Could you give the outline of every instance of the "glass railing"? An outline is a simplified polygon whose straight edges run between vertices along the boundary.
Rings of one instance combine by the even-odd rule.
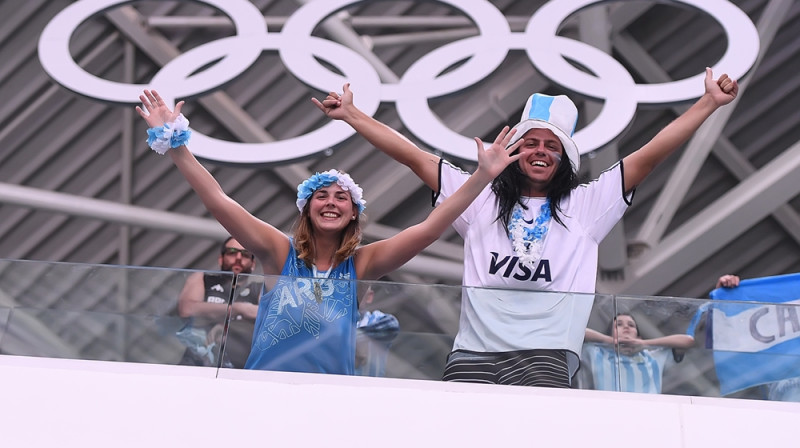
[[[194,330],[193,319],[179,317],[178,303],[181,292],[193,271],[44,262],[0,260],[0,308],[0,322],[5,323],[0,330],[0,353],[10,355],[110,361],[139,362],[163,364],[187,364],[193,359],[195,365],[217,366],[221,348],[205,342],[206,335]],[[218,316],[204,319],[211,324],[224,324],[227,313],[227,304],[224,299]],[[217,273],[231,282],[232,273]]]
[[[719,396],[719,390],[713,377],[713,364],[708,363],[707,353],[691,334],[693,325],[701,320],[697,313],[708,300],[658,297],[639,298],[620,296],[596,301],[588,328],[602,334],[603,341],[587,333],[582,349],[582,369],[578,378],[580,387],[585,389],[608,390],[644,393],[658,393],[699,396]],[[610,337],[616,333],[617,338]]]
[[[609,335],[616,315],[617,322],[635,320],[638,335],[635,339],[620,336],[616,342],[584,342],[582,356],[582,369],[578,379],[581,388],[633,392],[674,394],[678,395],[800,401],[800,307],[795,300],[780,304],[750,301],[703,300],[682,298],[617,296],[606,303],[596,301],[589,327]],[[626,331],[617,326],[618,333]]]
[[[219,272],[6,260],[0,260],[0,354],[9,355],[198,366],[220,369],[279,370],[441,381],[448,354],[456,347],[473,347],[484,343],[486,352],[520,347],[561,347],[577,354],[567,359],[575,373],[573,388],[697,396],[800,400],[800,373],[800,305],[677,298],[617,296],[516,291],[451,286],[243,275]],[[480,329],[480,319],[492,319],[491,332]],[[458,331],[467,319],[476,323],[472,331]],[[462,311],[462,294],[472,295],[471,305]],[[270,300],[258,303],[265,290]],[[580,344],[587,326],[586,341]]]

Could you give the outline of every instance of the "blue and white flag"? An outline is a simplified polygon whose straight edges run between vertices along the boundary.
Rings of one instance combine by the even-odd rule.
[[[754,386],[800,376],[800,273],[777,276],[742,280],[737,288],[717,288],[709,293],[713,301],[701,307],[688,331],[693,334],[702,312],[707,311],[707,334],[711,337],[716,369],[722,396]]]

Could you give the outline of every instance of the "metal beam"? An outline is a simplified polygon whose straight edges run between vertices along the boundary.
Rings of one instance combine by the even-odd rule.
[[[661,83],[670,81],[669,76],[638,43],[624,32],[614,37],[614,46],[620,56],[636,69],[637,73],[649,83]],[[719,162],[723,165],[740,181],[746,178],[755,171],[754,167],[730,141],[727,137],[721,135],[712,150]],[[773,216],[786,232],[800,244],[800,215],[790,205],[784,205],[776,210]],[[794,87],[783,85],[775,89],[782,98]],[[683,113],[689,107],[680,105],[670,108],[677,114]],[[755,109],[747,112],[755,118],[763,112]],[[752,152],[760,142],[756,142],[748,147]],[[743,120],[742,114],[737,117],[737,124]],[[751,78],[751,83],[757,78],[755,73]],[[781,94],[780,89],[788,90]],[[765,97],[766,104],[771,102]],[[765,69],[763,63],[759,69]]]
[[[0,202],[26,207],[52,211],[118,223],[220,240],[228,236],[228,232],[215,220],[122,204],[115,202],[86,198],[0,182]],[[460,282],[462,276],[463,264],[419,255],[397,270],[423,275],[438,277],[449,281]]]
[[[653,5],[649,3],[625,2],[625,4],[613,4],[609,6],[611,7],[610,20],[612,25],[612,29],[616,34],[625,29],[648,11]]]
[[[714,148],[715,153],[717,154],[720,161],[728,170],[736,176],[739,181],[743,181],[748,178],[756,172],[755,168],[734,146],[728,139],[721,139]],[[773,216],[787,233],[791,237],[800,245],[800,214],[790,204],[784,204],[774,211]]]
[[[6,183],[0,183],[0,202],[16,205],[29,208],[48,210],[76,216],[82,216],[117,223],[163,230],[215,239],[221,239],[227,236],[227,232],[219,223],[214,220],[140,207],[122,204],[115,202],[80,197],[78,196]]]
[[[230,131],[243,141],[253,142],[262,141],[273,141],[273,138],[226,94],[220,91],[197,100]],[[148,33],[140,24],[143,20],[137,11],[129,6],[109,13],[109,19],[130,39],[138,45],[152,58],[160,64],[164,64],[180,53],[168,40]],[[370,61],[386,76],[397,80],[397,76],[355,36],[342,27],[339,19],[329,19],[332,34],[343,43],[352,46],[358,46],[355,50],[362,54],[372,54]],[[303,165],[297,164],[288,166],[272,168],[292,188],[311,174]],[[387,233],[385,228],[373,231],[373,227],[369,225],[364,228],[365,237],[379,239]],[[453,246],[448,249],[458,251],[461,247],[445,242],[435,244],[439,248]],[[405,198],[398,199],[398,203]],[[338,20],[339,25],[334,24]]]
[[[709,206],[679,227],[633,265],[630,270],[632,274],[620,285],[602,284],[604,292],[651,295],[661,290],[692,269],[708,255],[719,250],[788,201],[800,194],[800,185],[797,181],[797,174],[800,170],[800,142],[798,142]]]
[[[119,201],[123,204],[131,204],[133,197],[133,172],[134,150],[134,122],[136,118],[131,108],[126,108],[122,113],[122,141],[120,147],[120,194]],[[131,243],[131,230],[129,226],[124,225],[119,228],[119,251],[118,262],[122,265],[130,265]],[[133,83],[135,79],[135,47],[129,42],[125,42],[123,64],[124,82]],[[120,290],[124,292],[128,290],[121,285]]]
[[[612,25],[609,15],[609,9],[607,5],[601,7],[591,8],[584,11],[578,16],[578,31],[580,40],[593,46],[610,55],[612,51],[612,43],[611,39]],[[621,219],[601,242],[598,248],[598,263],[600,274],[623,272],[627,262],[627,242],[624,230],[624,223]],[[594,179],[620,159],[617,142],[612,142],[595,152],[587,159],[591,178]],[[599,115],[603,105],[593,102],[586,102],[583,106],[583,112],[590,122]]]
[[[159,64],[163,65],[180,54],[178,49],[164,37],[155,35],[147,30],[140,24],[145,20],[134,8],[127,6],[107,12],[107,17],[123,34]],[[224,92],[216,92],[197,100],[200,104],[232,133],[244,142],[264,142],[275,141],[274,137],[269,134],[256,122]],[[295,164],[277,168],[273,169],[277,175],[293,188],[312,174],[301,165]]]
[[[417,188],[419,181],[411,171],[406,169],[393,169],[389,175],[380,175],[376,173],[367,181],[371,183],[370,196],[382,199],[374,202],[370,209],[370,215],[376,222],[409,197]],[[333,40],[349,47],[361,55],[373,66],[383,82],[390,83],[399,83],[399,78],[390,67],[383,62],[354,30],[349,23],[352,18],[349,14],[343,13],[329,18],[322,23],[322,28],[328,32]],[[446,234],[436,243],[422,252],[427,253],[441,252],[443,249],[452,254],[460,254],[463,261],[463,249],[459,246],[444,241]],[[388,226],[379,227],[368,224],[364,229],[364,236],[374,239],[381,239],[381,231],[383,231],[383,238],[387,238],[386,231]],[[364,153],[373,149],[369,146],[362,146]],[[308,3],[308,0],[299,0],[299,3]],[[397,233],[403,229],[398,229],[391,234]],[[377,184],[371,180],[378,178]]]
[[[653,248],[662,238],[687,192],[712,148],[712,143],[717,140],[750,81],[749,78],[739,83],[739,98],[729,105],[717,111],[700,128],[688,144],[667,183],[661,190],[659,197],[639,230],[636,241]],[[754,67],[758,67],[791,6],[791,2],[772,0],[765,9],[757,26],[761,43],[761,48]]]
[[[350,15],[345,10],[337,14],[329,17],[321,24],[321,28],[327,32],[336,41],[347,46],[365,58],[376,71],[382,81],[387,82],[396,83],[400,80],[396,73],[389,67],[366,45],[365,40],[360,37],[343,19],[347,19]],[[296,0],[301,4],[307,4],[314,0]]]
[[[274,137],[269,134],[224,92],[216,92],[197,100],[200,104],[232,133],[245,142],[262,142],[275,141]],[[148,32],[141,24],[145,21],[136,10],[131,7],[124,7],[112,11],[107,14],[110,21],[127,37],[158,63],[162,65],[179,55],[179,51],[171,42],[160,36],[154,36],[152,32]],[[301,163],[279,167],[274,167],[273,171],[292,188],[293,188],[312,174]],[[347,38],[349,44],[359,44],[361,52],[366,51],[364,45],[350,36],[340,26],[333,29],[339,37],[343,39]],[[365,236],[376,238],[368,226],[364,230]],[[380,60],[372,62],[383,64]],[[373,53],[373,60],[378,58]],[[384,72],[389,69],[385,67]]]

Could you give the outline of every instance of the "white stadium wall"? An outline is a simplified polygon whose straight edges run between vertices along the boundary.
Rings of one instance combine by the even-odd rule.
[[[195,447],[252,446],[404,447],[421,446],[589,446],[597,448],[625,445],[672,448],[791,446],[798,440],[796,425],[800,418],[800,404],[728,399],[444,383],[427,381],[224,370],[205,368],[1,356],[0,379],[4,385],[0,434],[3,446],[116,447],[168,446]]]

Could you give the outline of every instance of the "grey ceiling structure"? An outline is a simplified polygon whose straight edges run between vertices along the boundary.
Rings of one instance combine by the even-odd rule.
[[[145,125],[130,106],[103,103],[74,94],[52,81],[37,58],[37,40],[48,21],[73,2],[58,0],[6,0],[0,3],[0,204],[0,258],[206,269],[215,269],[216,246],[224,231],[214,222],[169,160],[153,154],[144,143]],[[722,273],[753,277],[800,271],[800,75],[800,3],[788,0],[735,0],[758,28],[762,47],[756,66],[742,81],[740,100],[714,117],[693,140],[656,170],[636,192],[633,206],[601,247],[599,292],[692,297],[703,297]],[[315,171],[336,168],[348,171],[364,188],[369,205],[366,241],[383,238],[422,220],[430,210],[430,191],[409,171],[356,136],[318,156],[283,165],[248,167],[206,164],[226,192],[254,214],[288,232],[296,215],[294,193],[297,183]],[[669,2],[601,2],[572,15],[561,27],[561,35],[592,43],[615,57],[639,83],[656,83],[692,76],[718,60],[727,47],[723,30],[711,17],[693,8]],[[145,84],[173,57],[234,32],[230,20],[208,5],[190,1],[137,1],[114,7],[83,23],[69,44],[74,59],[88,72],[113,81]],[[233,141],[256,142],[287,139],[319,128],[329,121],[308,99],[326,94],[308,87],[288,72],[275,52],[265,51],[250,68],[225,86],[188,100],[184,110],[195,128],[210,136]],[[315,28],[315,35],[347,46],[366,57],[386,83],[397,79],[416,60],[443,44],[477,34],[475,26],[456,9],[443,3],[418,1],[357,1]],[[586,117],[602,102],[573,95],[542,76],[523,52],[511,52],[496,72],[467,91],[430,100],[430,106],[447,126],[464,135],[491,139],[502,125],[516,122],[524,99],[534,91],[571,94]],[[669,108],[640,108],[626,133],[615,142],[584,158],[582,173],[587,179],[639,147],[684,109],[682,105]],[[460,237],[452,231],[388,279],[407,282],[460,284],[462,250]],[[279,30],[305,0],[252,0],[271,30]],[[544,1],[506,0],[490,2],[506,16],[513,30],[521,30]],[[391,103],[379,108],[375,117],[413,139]],[[475,165],[455,160],[470,171]]]

